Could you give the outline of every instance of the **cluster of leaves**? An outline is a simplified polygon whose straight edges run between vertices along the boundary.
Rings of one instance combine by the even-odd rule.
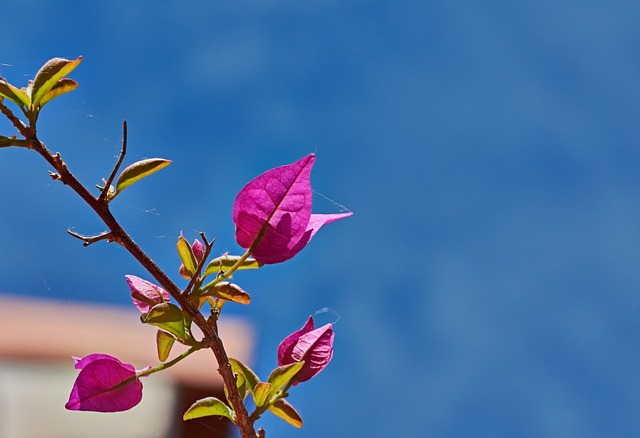
[[[246,251],[240,256],[225,254],[209,260],[213,244],[203,234],[191,244],[181,234],[176,245],[181,263],[178,272],[189,283],[179,294],[169,293],[159,285],[133,275],[126,276],[134,306],[141,312],[141,322],[158,327],[156,342],[159,365],[138,370],[114,357],[104,354],[92,354],[83,358],[74,358],[79,373],[66,405],[66,409],[111,412],[127,410],[138,404],[142,398],[141,378],[172,366],[198,350],[209,346],[201,339],[196,339],[192,330],[193,319],[207,305],[214,325],[225,304],[231,302],[246,305],[251,301],[250,295],[231,280],[235,271],[257,269],[265,265],[283,262],[292,258],[303,249],[322,226],[352,214],[313,214],[310,175],[315,159],[312,153],[293,163],[266,171],[241,189],[234,202],[232,212],[236,241]],[[250,416],[252,423],[268,410],[297,427],[302,427],[302,417],[286,399],[292,386],[311,379],[328,365],[333,355],[333,329],[330,323],[317,329],[311,316],[303,327],[283,340],[277,350],[278,365],[263,382],[247,365],[235,359],[228,360],[235,377],[235,388],[224,387],[228,401],[232,389],[245,401],[250,394],[255,409]],[[55,58],[47,62],[25,88],[19,89],[0,77],[0,108],[26,138],[0,137],[0,146],[21,146],[34,147],[36,122],[41,108],[53,99],[76,88],[78,83],[66,77],[81,61],[81,56],[75,60]],[[170,160],[155,158],[139,161],[126,168],[115,178],[126,148],[126,141],[121,156],[110,178],[104,181],[98,202],[109,203],[126,188],[169,165]],[[236,423],[236,411],[226,402],[210,396],[196,402],[184,415],[185,420],[213,415],[225,416]],[[5,98],[15,103],[27,118],[29,124],[24,124],[3,105]],[[175,342],[186,345],[187,350],[169,360]],[[92,238],[76,235],[88,244],[112,236],[107,233]],[[185,304],[197,311],[185,311]],[[177,299],[181,307],[171,301]]]
[[[83,57],[79,57],[75,60],[70,60],[59,58],[54,58],[48,61],[38,72],[33,80],[29,81],[27,87],[19,88],[12,85],[3,79],[0,79],[0,98],[7,98],[18,106],[29,121],[32,126],[35,125],[39,113],[42,108],[53,99],[76,89],[78,86],[77,82],[65,76],[75,69],[81,61]]]

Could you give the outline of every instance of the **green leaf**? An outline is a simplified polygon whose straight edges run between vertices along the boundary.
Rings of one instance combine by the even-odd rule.
[[[203,277],[213,274],[217,274],[221,271],[225,271],[234,266],[237,261],[242,257],[240,256],[235,256],[223,255],[212,260],[207,266],[204,271]],[[240,266],[238,270],[256,269],[261,267],[263,265],[252,258],[247,258]]]
[[[246,379],[242,376],[238,375],[236,383],[237,388],[240,395],[243,400],[245,399],[249,392],[247,387],[247,383]]]
[[[254,389],[254,402],[257,407],[262,407],[267,403],[268,399],[271,389],[271,384],[267,382],[259,382]]]
[[[304,360],[299,362],[295,362],[291,364],[281,366],[273,370],[267,380],[271,385],[271,390],[270,397],[274,395],[288,382],[295,376],[304,365]]]
[[[221,282],[208,289],[206,289],[202,296],[213,296],[217,298],[226,300],[242,304],[250,304],[250,295],[238,286],[232,283],[226,282]]]
[[[236,378],[236,387],[241,398],[243,400],[245,399],[249,392],[248,392],[246,380],[242,374],[235,374]],[[228,390],[226,385],[223,385],[224,392],[227,399],[228,401],[229,399],[229,395]]]
[[[24,109],[30,106],[31,101],[28,95],[23,91],[15,87],[4,80],[0,80],[0,96],[5,97],[10,100],[17,104],[20,108]]]
[[[156,338],[158,358],[162,362],[166,361],[169,356],[170,352],[175,341],[175,337],[168,333],[162,330],[158,330]]]
[[[163,303],[155,305],[148,313],[141,315],[141,322],[156,326],[174,335],[179,339],[186,340],[187,337],[186,332],[184,318],[182,311],[175,305],[170,303]]]
[[[118,178],[116,184],[116,191],[111,199],[115,198],[121,191],[145,177],[154,173],[169,165],[172,161],[160,158],[151,158],[136,162],[124,169]]]
[[[246,365],[239,361],[229,357],[230,364],[234,373],[238,375],[242,375],[246,382],[248,390],[253,394],[256,386],[260,381],[257,375]]]
[[[82,61],[82,57],[79,57],[75,60],[69,60],[61,58],[54,58],[46,62],[36,75],[33,82],[31,92],[31,100],[34,107],[41,107],[41,99],[55,86],[57,82],[76,68],[78,64]]]
[[[275,415],[281,418],[290,424],[297,428],[301,428],[303,424],[302,418],[292,405],[283,399],[278,399],[277,401],[270,405],[268,409]]]
[[[183,421],[209,416],[223,416],[229,419],[233,422],[235,422],[235,414],[233,410],[223,402],[214,397],[207,397],[197,401],[187,410],[183,416]]]
[[[78,83],[71,79],[67,78],[63,78],[58,81],[42,98],[39,103],[39,107],[41,108],[53,99],[61,95],[65,94],[74,90],[78,87]]]
[[[197,262],[191,246],[185,238],[181,235],[176,245],[177,249],[183,265],[190,278],[195,274],[197,267]]]

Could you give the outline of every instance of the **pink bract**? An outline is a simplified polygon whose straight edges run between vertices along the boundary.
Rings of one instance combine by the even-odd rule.
[[[75,368],[81,370],[74,384],[68,401],[64,407],[69,410],[104,412],[118,412],[130,409],[138,404],[142,398],[142,384],[136,376],[136,371],[132,365],[120,362],[117,358],[103,354],[92,354],[81,359],[75,358],[76,363]]]
[[[149,312],[152,307],[157,304],[166,303],[170,302],[170,296],[163,288],[143,279],[133,275],[126,275],[125,277],[130,288],[133,304],[143,313]]]
[[[250,248],[258,240],[251,255],[260,263],[271,264],[286,261],[302,250],[320,228],[326,224],[351,215],[353,213],[333,214],[312,214],[312,191],[310,183],[310,173],[315,160],[315,155],[311,154],[291,164],[271,169],[257,177],[242,188],[235,199],[232,216],[236,229],[236,240],[241,247]]]
[[[203,244],[199,239],[195,239],[191,247],[197,262],[200,262],[204,256],[205,252],[205,248]]]
[[[280,366],[303,361],[305,362],[302,369],[295,375],[293,385],[309,380],[325,368],[329,363],[333,356],[333,347],[334,333],[331,324],[327,324],[315,330],[313,318],[311,315],[308,320],[301,329],[293,333],[284,339],[279,346],[278,351],[278,365]]]

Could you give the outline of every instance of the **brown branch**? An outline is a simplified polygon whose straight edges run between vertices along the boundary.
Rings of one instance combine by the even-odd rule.
[[[215,323],[209,324],[194,304],[184,295],[180,289],[152,259],[145,253],[122,227],[109,210],[109,206],[107,202],[93,196],[87,189],[69,170],[59,154],[52,154],[37,137],[34,129],[27,129],[29,146],[41,155],[57,172],[59,180],[76,192],[102,220],[109,230],[109,240],[115,240],[123,246],[177,302],[201,330],[204,336],[204,342],[209,345],[219,365],[218,370],[228,391],[229,401],[236,415],[236,425],[240,428],[241,438],[257,438],[252,422],[236,387],[235,377],[231,368],[227,354]]]

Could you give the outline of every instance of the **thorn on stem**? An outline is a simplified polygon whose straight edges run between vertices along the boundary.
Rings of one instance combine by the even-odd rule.
[[[204,232],[199,232],[199,234],[202,239],[205,246],[206,247],[211,245],[209,243]]]
[[[183,296],[188,297],[191,292],[191,290],[195,283],[197,279],[199,279],[202,271],[210,254],[213,245],[215,241],[215,238],[213,241],[209,242],[206,237],[204,232],[199,232],[200,235],[205,245],[205,251],[201,259],[197,263],[196,272],[195,272],[186,288],[182,292]]]
[[[104,187],[97,186],[102,191],[98,199],[101,203],[109,200],[109,195],[112,194],[112,190],[111,185],[114,180],[117,173],[123,161],[127,151],[127,124],[126,119],[123,123],[123,137],[121,150],[119,156],[115,165],[108,179],[106,180],[103,179]]]

